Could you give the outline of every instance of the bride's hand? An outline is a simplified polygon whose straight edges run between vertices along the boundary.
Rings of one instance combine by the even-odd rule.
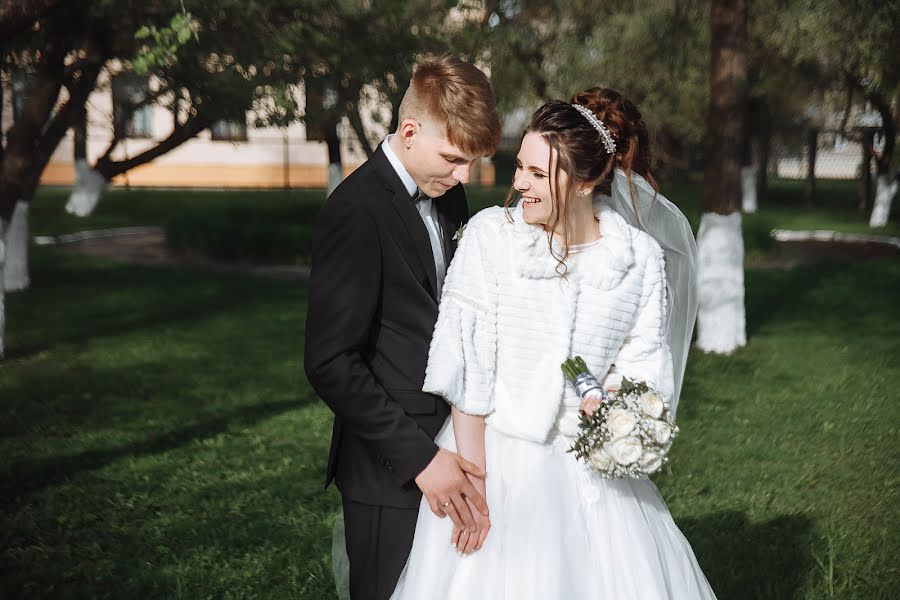
[[[460,554],[471,554],[481,549],[491,527],[490,517],[483,515],[474,508],[471,502],[469,507],[475,519],[476,529],[473,533],[458,528],[454,526],[451,536],[451,545],[455,547]],[[473,484],[481,495],[486,498],[485,483],[483,479],[470,478]]]
[[[601,398],[593,398],[582,399],[580,406],[580,411],[589,416],[599,407],[602,402]],[[619,389],[618,387],[614,387],[606,389],[611,395],[615,395]]]

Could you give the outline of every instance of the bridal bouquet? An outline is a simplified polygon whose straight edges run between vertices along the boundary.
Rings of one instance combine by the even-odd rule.
[[[668,404],[660,394],[645,383],[623,379],[619,391],[611,396],[590,372],[581,356],[562,363],[562,370],[581,398],[602,400],[597,409],[590,415],[582,413],[579,434],[570,450],[603,476],[610,479],[648,475],[657,471],[667,459],[667,454],[678,431]]]

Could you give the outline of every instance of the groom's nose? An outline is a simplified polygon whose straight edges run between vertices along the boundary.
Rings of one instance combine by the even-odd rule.
[[[466,185],[469,181],[471,173],[471,163],[467,163],[463,165],[458,165],[452,172],[452,176],[458,181]]]

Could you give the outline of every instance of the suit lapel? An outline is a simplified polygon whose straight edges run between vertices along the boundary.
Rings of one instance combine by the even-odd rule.
[[[435,264],[430,241],[426,227],[412,199],[408,194],[405,187],[379,144],[371,160],[376,172],[387,188],[393,192],[391,204],[403,226],[399,240],[410,263],[416,263],[425,273],[428,280],[428,290],[432,298],[437,302],[437,288]]]
[[[433,253],[431,248],[431,244],[426,227],[415,205],[404,190],[394,195],[392,203],[403,224],[408,235],[413,243],[414,253],[427,275],[430,286],[429,288],[432,298],[436,299],[437,293],[436,273]]]

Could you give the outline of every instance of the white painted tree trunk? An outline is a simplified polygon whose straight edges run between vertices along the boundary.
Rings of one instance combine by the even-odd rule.
[[[90,167],[86,160],[78,159],[75,167],[76,175],[76,182],[65,208],[71,214],[82,217],[92,214],[108,184],[108,180],[102,175]]]
[[[3,360],[5,349],[5,288],[3,278],[0,276],[0,360]],[[0,217],[0,272],[4,272],[5,266],[7,222]]]
[[[879,174],[876,179],[876,190],[873,208],[870,218],[870,227],[883,227],[887,224],[890,214],[892,201],[898,190],[898,179],[890,174]]]
[[[9,224],[6,233],[6,254],[3,272],[4,287],[7,292],[23,290],[29,286],[28,257],[29,241],[28,212],[28,204],[20,201],[16,205],[12,220]]]
[[[755,213],[758,207],[757,200],[757,168],[752,165],[743,167],[741,172],[742,188],[742,208],[744,213]]]
[[[327,196],[330,196],[334,190],[341,182],[343,178],[343,174],[342,165],[339,163],[330,163],[328,170],[328,181]]]
[[[744,248],[741,225],[742,217],[739,211],[724,216],[714,213],[706,213],[702,215],[697,237],[699,256],[698,274],[699,296],[699,310],[697,322],[697,345],[702,351],[726,354],[746,344],[746,320],[744,298]]]

